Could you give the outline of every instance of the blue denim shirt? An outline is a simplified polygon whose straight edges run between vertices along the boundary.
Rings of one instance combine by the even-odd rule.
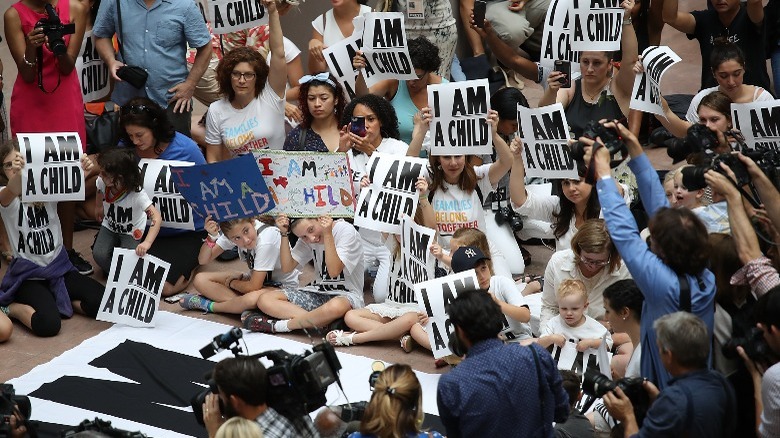
[[[111,100],[122,106],[133,97],[146,96],[165,109],[172,95],[167,90],[185,80],[189,74],[186,63],[187,45],[197,48],[210,44],[210,36],[204,20],[194,0],[157,0],[148,10],[143,0],[121,0],[123,34],[120,43],[127,59],[123,60],[125,64],[144,68],[150,74],[144,89],[139,90],[125,82],[116,82]],[[119,26],[115,0],[101,2],[92,33],[99,38],[109,38],[119,33]]]

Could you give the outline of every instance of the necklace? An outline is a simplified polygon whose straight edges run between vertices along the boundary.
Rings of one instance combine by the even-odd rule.
[[[583,96],[588,103],[594,103],[598,102],[600,95],[608,85],[609,81],[604,85],[599,87],[595,93],[591,93],[586,90],[584,84],[582,84],[582,90]]]

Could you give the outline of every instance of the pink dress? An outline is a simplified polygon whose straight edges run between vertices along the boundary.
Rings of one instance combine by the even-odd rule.
[[[82,143],[82,147],[86,147],[86,134],[82,95],[76,69],[67,75],[61,75],[57,66],[58,60],[45,44],[43,50],[43,83],[45,90],[52,90],[56,86],[59,75],[61,83],[52,94],[45,93],[38,88],[37,77],[32,83],[25,82],[20,75],[14,83],[10,106],[10,124],[12,135],[19,133],[72,132],[78,132]],[[20,2],[11,5],[17,10],[21,20],[21,28],[26,36],[40,19],[47,18],[46,12],[37,13]],[[55,8],[63,24],[70,22],[69,0],[59,0]],[[64,39],[67,46],[71,35],[65,35]]]

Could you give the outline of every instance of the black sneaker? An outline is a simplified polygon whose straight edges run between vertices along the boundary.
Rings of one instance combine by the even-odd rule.
[[[218,257],[217,259],[221,261],[225,261],[225,262],[234,260],[238,258],[239,256],[237,248],[233,248],[233,249],[223,251]]]
[[[68,256],[70,261],[78,271],[81,275],[91,275],[94,271],[92,265],[88,262],[77,252],[73,249],[69,249],[71,250],[67,250]]]

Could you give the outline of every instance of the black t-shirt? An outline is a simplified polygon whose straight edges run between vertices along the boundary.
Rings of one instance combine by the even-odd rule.
[[[771,89],[770,82],[766,66],[766,51],[763,33],[764,24],[756,25],[750,20],[745,5],[741,4],[739,11],[729,26],[724,26],[720,20],[716,11],[712,10],[693,11],[692,14],[696,21],[694,33],[688,35],[688,39],[695,39],[699,40],[702,57],[701,89],[713,87],[718,85],[711,71],[710,65],[710,57],[714,46],[713,42],[715,38],[724,37],[739,46],[744,53],[746,62],[744,80],[745,84],[759,86],[767,90]]]

